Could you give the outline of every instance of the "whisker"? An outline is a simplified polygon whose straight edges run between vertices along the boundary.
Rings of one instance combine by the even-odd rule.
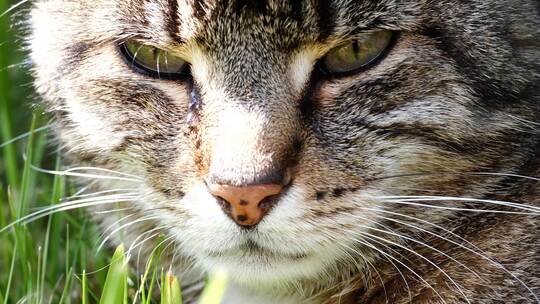
[[[150,217],[145,217],[129,222],[118,227],[114,230],[105,238],[103,240],[99,245],[97,249],[98,253],[103,247],[108,240],[117,232],[125,228],[138,223],[145,221],[147,221],[160,218],[157,216],[148,216]]]
[[[341,252],[347,255],[347,259],[358,269],[363,269],[358,263],[357,258],[351,255],[351,251],[353,253],[357,251],[345,244],[340,244],[343,248],[344,246],[346,250],[342,250]],[[387,299],[388,299],[388,295],[381,275],[379,271],[377,269],[370,261],[366,259],[361,255],[360,254],[360,259],[375,271],[376,274],[381,282],[386,298]],[[339,298],[341,297],[349,291],[347,290],[342,290],[338,295],[332,296],[335,297]],[[364,277],[364,282],[366,282]]]
[[[153,256],[158,248],[163,244],[168,241],[171,241],[164,248],[161,254],[172,244],[175,243],[171,240],[174,236],[170,236],[165,239],[155,246],[153,250],[151,251],[149,255]],[[142,290],[145,286],[142,283],[144,275],[142,273],[141,276],[141,282],[134,296],[133,303],[136,303],[138,297],[141,292],[142,294]],[[136,265],[140,265],[140,255],[142,248],[143,247],[141,247],[138,252]],[[145,266],[146,270],[149,266],[150,260],[147,260]],[[154,234],[152,237],[159,234]],[[159,285],[157,286],[161,288]],[[166,228],[165,225],[164,228]],[[161,260],[161,255],[160,258]]]
[[[428,230],[422,228],[410,223],[406,223],[393,218],[387,217],[382,217],[382,218],[416,229],[434,236],[451,243],[476,255],[481,258],[486,260],[496,267],[503,270],[503,271],[511,276],[521,285],[528,290],[531,295],[540,303],[540,300],[537,295],[533,292],[531,288],[520,279],[501,264],[494,260],[488,256],[482,253],[482,250],[467,240],[451,231],[440,226],[424,220],[415,218],[414,217],[390,211],[370,208],[360,207],[361,209],[386,213],[415,220],[424,223],[448,233],[472,247],[472,249],[462,244],[437,234]]]
[[[451,207],[435,205],[416,203],[412,201],[392,200],[385,200],[381,202],[385,203],[400,204],[412,206],[423,207],[447,211],[461,211],[465,212],[484,213],[510,214],[517,215],[535,216],[539,216],[540,214],[534,213],[521,212],[507,211],[498,210],[482,209],[473,209],[467,208]]]
[[[379,254],[383,254],[383,256],[397,271],[401,277],[406,286],[409,296],[410,302],[412,302],[412,296],[410,288],[408,282],[405,277],[403,273],[392,260],[388,258],[386,253],[376,248],[372,248],[371,246],[367,246],[370,248],[376,250]],[[362,257],[362,260],[368,263],[376,271],[381,281],[386,296],[386,288],[383,286],[385,285],[376,267],[366,259]],[[401,256],[405,259],[408,260],[408,259],[395,250],[384,244],[381,244],[385,247],[391,251]],[[338,226],[336,228],[341,231],[346,233],[350,232]],[[333,238],[332,234],[324,233],[331,238]],[[350,247],[344,244],[339,244],[340,246],[344,246],[348,248],[350,248]],[[357,239],[353,239],[358,242],[359,240]],[[361,244],[365,246],[365,244],[361,243]],[[400,262],[400,264],[402,264],[403,265],[404,264]]]
[[[155,231],[164,229],[168,226],[158,226],[145,232],[140,235],[134,240],[132,244],[126,252],[126,254],[130,259],[131,257],[131,252],[135,249],[143,244],[149,240],[155,237],[161,233],[162,232],[152,233]],[[145,238],[139,242],[137,243],[138,240],[148,234],[152,234],[150,236]]]
[[[384,255],[383,256],[387,261],[391,263],[395,270],[396,269],[402,280],[405,284],[408,294],[409,299],[409,303],[412,303],[412,295],[409,284],[404,275],[402,271],[397,266],[394,262]]]
[[[363,220],[372,222],[386,228],[388,230],[380,230],[376,228],[370,228],[370,229],[384,233],[393,235],[401,239],[404,239],[418,244],[438,253],[451,260],[455,262],[462,267],[467,270],[481,280],[484,280],[479,274],[461,262],[457,260],[453,257],[441,251],[434,247],[423,242],[405,235],[390,231],[386,226],[369,219],[365,217],[352,215]],[[379,215],[376,216],[385,219],[390,219],[390,218]]]
[[[534,122],[520,117],[509,114],[506,115],[508,116],[523,123],[527,126],[536,131],[538,131],[538,129],[536,127],[540,126],[540,123]]]
[[[102,237],[109,231],[117,224],[122,222],[127,219],[137,214],[135,213],[131,213],[129,214],[124,216],[113,223],[111,224],[106,228],[102,231]]]
[[[392,249],[387,245],[372,238],[368,232],[366,235],[362,235],[363,240],[357,239],[355,237],[354,241],[359,243],[378,252],[389,259],[393,260],[397,263],[402,266],[410,272],[435,293],[442,302],[447,303],[443,298],[432,285],[428,283],[425,279],[410,267],[393,256],[371,244],[368,240],[364,240],[367,238],[376,243],[396,253],[403,258],[406,258],[402,254]],[[412,302],[412,297],[409,286],[405,278],[404,280],[409,292],[410,302]],[[397,268],[395,264],[393,264],[399,272],[403,275],[401,271]]]
[[[139,189],[129,188],[123,188],[125,189],[120,189],[106,190],[85,194],[75,194],[67,198],[61,200],[64,201],[76,198],[83,198],[99,196],[105,194],[114,193],[118,192],[133,193]]]
[[[507,177],[524,179],[534,181],[540,181],[540,177],[536,177],[517,174],[509,173],[487,172],[419,172],[415,173],[407,173],[370,178],[366,179],[366,181],[370,182],[398,178],[412,177],[433,176],[443,176],[447,175],[466,176],[492,176]]]
[[[371,267],[375,272],[381,283],[382,288],[383,286],[383,291],[385,295],[386,302],[388,302],[388,295],[386,287],[383,279],[380,273],[374,265],[369,261],[365,259],[362,260]]]
[[[54,213],[64,211],[76,209],[86,207],[110,204],[129,201],[137,198],[137,196],[119,195],[112,195],[107,197],[103,197],[99,199],[91,198],[93,199],[83,199],[59,204],[44,208],[20,218],[16,220],[4,227],[0,229],[0,233],[12,228],[16,225],[23,223],[23,224],[27,224],[34,221],[48,216]]]
[[[132,210],[135,208],[131,207],[125,207],[127,208],[122,208],[114,209],[103,211],[99,211],[93,212],[96,214],[104,214],[117,213],[125,211]]]
[[[66,205],[75,203],[80,202],[87,202],[95,200],[106,199],[119,198],[130,197],[128,198],[140,196],[139,195],[138,193],[128,192],[124,192],[126,193],[120,193],[107,195],[103,195],[96,197],[88,197],[73,199],[69,199],[61,203],[47,206],[41,208],[37,208],[37,211],[43,211],[48,209],[52,209]]]
[[[85,192],[90,188],[96,184],[98,182],[96,181],[91,181],[87,186],[83,187],[77,191],[71,196],[66,198],[63,198],[63,200],[66,199],[76,198],[79,194],[80,195]]]
[[[4,148],[4,147],[16,142],[29,136],[33,134],[35,134],[45,130],[48,130],[50,127],[50,125],[46,125],[35,129],[32,131],[27,132],[17,136],[1,144],[0,143],[0,148]],[[1,15],[0,17],[1,19]]]
[[[171,245],[175,243],[174,240],[175,236],[174,235],[170,235],[164,239],[156,245],[155,245],[153,250],[151,254],[154,254],[157,249],[161,246],[167,242],[169,243],[165,246],[163,248],[161,252],[159,257],[160,259],[161,260],[166,249]],[[138,259],[139,261],[140,253],[141,249],[139,249],[138,254]],[[163,229],[165,229],[168,227],[164,225],[160,227]]]
[[[363,234],[368,234],[374,238],[379,239],[392,245],[403,249],[417,256],[423,260],[427,262],[433,266],[445,276],[459,291],[463,296],[466,299],[467,303],[470,303],[469,299],[468,299],[463,290],[461,286],[453,279],[441,268],[435,263],[421,254],[398,243],[389,240],[385,238],[381,237],[361,231],[356,231],[355,233]],[[379,229],[373,227],[362,225],[358,226],[361,227],[379,232],[396,236],[400,238],[409,239],[413,240],[415,239],[408,238],[401,235],[390,232],[385,230]],[[435,250],[440,253],[440,251],[432,247],[429,249]]]
[[[31,165],[32,169],[39,172],[44,173],[55,175],[66,176],[89,178],[109,180],[118,180],[134,182],[139,182],[144,181],[140,178],[131,178],[115,176],[101,175],[95,174],[79,173],[75,172],[81,168],[74,168],[62,171],[50,170],[43,169],[35,166]],[[93,170],[113,173],[120,174],[117,172],[105,169],[97,168],[92,168]],[[126,175],[125,173],[121,175]]]
[[[23,0],[13,5],[1,14],[0,13],[0,18],[1,18],[8,14],[19,7],[20,6],[30,1],[28,0]]]
[[[385,213],[398,216],[403,217],[423,223],[441,230],[454,236],[461,241],[462,241],[471,246],[471,247],[481,251],[480,249],[466,239],[445,228],[441,226],[422,219],[407,215],[399,213],[381,209],[370,208],[364,207],[358,207],[364,210],[366,210]],[[394,220],[396,219],[390,218],[387,219]]]
[[[396,199],[402,201],[420,202],[421,201],[453,201],[475,203],[483,203],[515,208],[515,209],[519,209],[536,212],[540,212],[540,207],[532,206],[527,205],[518,203],[502,201],[482,199],[470,198],[462,197],[440,196],[382,196],[376,198],[383,199],[389,199],[391,200]]]
[[[138,176],[123,172],[114,170],[96,167],[74,167],[66,170],[64,171],[69,172],[74,172],[84,170],[92,170],[104,172],[108,173],[112,173],[128,177],[134,178],[140,180],[144,180],[144,179]]]

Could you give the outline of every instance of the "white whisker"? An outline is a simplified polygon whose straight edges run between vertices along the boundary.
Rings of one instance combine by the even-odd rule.
[[[535,212],[540,212],[540,207],[532,206],[511,202],[493,200],[470,198],[462,197],[440,196],[382,196],[377,198],[385,200],[386,199],[392,200],[407,201],[415,202],[428,201],[455,201],[459,202],[480,203],[491,204],[499,206],[503,206]]]
[[[86,198],[91,197],[100,196],[104,194],[117,193],[115,192],[126,193],[134,193],[139,189],[129,188],[124,188],[126,189],[121,189],[107,190],[90,193],[84,194],[75,194],[67,198],[63,199],[62,200],[62,201],[66,201],[70,199],[79,198]]]
[[[105,238],[103,240],[99,245],[97,249],[97,252],[99,252],[108,240],[117,232],[125,228],[138,223],[155,219],[159,219],[159,217],[157,216],[148,216],[150,217],[145,217],[129,222],[125,224],[121,225],[114,230]]]
[[[149,240],[160,234],[162,232],[152,233],[155,231],[164,229],[168,226],[158,226],[145,232],[140,235],[134,240],[132,244],[126,252],[126,255],[131,258],[131,252],[135,249],[143,244]],[[139,242],[137,244],[137,240],[149,234],[151,234],[150,236],[145,238]]]
[[[423,260],[427,262],[433,266],[445,276],[459,291],[464,297],[468,303],[470,303],[461,286],[453,279],[440,267],[435,263],[429,259],[425,257],[419,253],[398,243],[388,240],[388,239],[371,234],[368,234],[372,237],[388,243],[392,245],[403,249],[417,256]],[[413,239],[406,237],[399,234],[376,228],[368,226],[362,225],[358,225],[361,227],[379,232],[396,236],[400,238],[409,239]],[[428,245],[430,249],[435,250],[439,253],[444,254],[440,251]],[[367,232],[359,231],[355,232],[363,235],[368,233]]]
[[[13,5],[8,9],[1,14],[0,13],[0,18],[1,18],[18,8],[20,6],[30,1],[28,0],[23,0]]]
[[[132,207],[125,207],[127,208],[110,209],[112,210],[99,211],[93,212],[96,214],[104,214],[117,213],[125,211],[129,211],[135,209]]]
[[[383,210],[370,208],[360,207],[361,209],[386,213],[415,220],[424,223],[448,233],[460,240],[464,242],[472,247],[472,249],[462,244],[445,237],[437,234],[428,230],[422,228],[410,223],[403,222],[393,218],[376,215],[384,219],[395,222],[402,225],[410,227],[429,234],[441,239],[447,241],[480,257],[481,258],[486,260],[496,267],[503,270],[503,271],[511,276],[525,288],[531,293],[536,300],[540,303],[540,300],[537,295],[533,292],[531,288],[515,275],[502,265],[488,256],[482,253],[482,250],[467,240],[451,231],[440,226],[421,219],[414,218],[414,217],[390,211]]]
[[[140,180],[144,180],[141,177],[127,173],[114,170],[96,167],[75,167],[64,170],[67,172],[72,172],[83,171],[85,170],[90,171],[94,170],[94,171],[110,173],[116,174]]]
[[[19,224],[26,224],[28,223],[50,215],[51,214],[58,212],[76,209],[86,207],[110,204],[129,201],[137,198],[137,196],[121,195],[112,195],[110,196],[102,197],[98,199],[94,198],[77,200],[59,204],[44,208],[20,218],[6,226],[0,229],[0,234],[7,230]]]
[[[106,228],[102,231],[102,237],[109,231],[117,224],[122,222],[127,219],[135,215],[136,215],[136,213],[132,213],[127,215],[126,215],[122,217],[115,222],[111,224]]]
[[[92,181],[91,183],[75,192],[72,196],[65,198],[61,199],[64,200],[78,197],[80,195],[85,192],[90,188],[95,185],[95,183],[98,181]]]
[[[436,252],[451,260],[455,262],[462,267],[467,270],[481,280],[484,280],[479,274],[461,262],[457,260],[453,257],[443,252],[432,246],[408,236],[391,231],[388,227],[369,219],[365,217],[357,216],[353,217],[359,218],[363,220],[372,222],[386,228],[388,230],[382,230],[375,228],[369,228],[382,233],[389,234],[393,235],[401,239],[404,239],[418,244]],[[384,219],[392,220],[390,218],[379,215],[377,216]]]
[[[89,178],[109,180],[118,180],[134,182],[141,183],[139,182],[144,181],[140,178],[131,178],[115,176],[103,175],[94,174],[80,173],[75,172],[81,168],[74,168],[62,171],[50,170],[43,169],[32,165],[32,169],[42,173],[53,174],[51,175],[69,176],[76,177]],[[92,170],[115,173],[119,174],[118,172],[107,170],[106,169],[92,168]],[[126,175],[125,173],[121,175]]]
[[[364,239],[367,238],[376,243],[386,248],[390,248],[390,247],[372,238],[369,233],[364,234],[366,235],[361,236],[364,240],[360,240],[355,238],[354,241],[374,250],[377,252],[401,265],[410,272],[435,293],[442,302],[447,303],[443,298],[432,285],[428,283],[425,279],[410,267],[396,258],[384,251],[378,248],[366,240]],[[408,289],[409,293],[410,300],[412,303],[412,296],[410,293],[410,289]],[[399,256],[403,257],[403,255],[393,250],[392,251],[396,252]],[[410,286],[406,283],[407,287]]]
[[[399,178],[412,177],[435,176],[433,177],[440,176],[454,175],[459,176],[489,176],[508,177],[524,179],[534,181],[540,181],[540,177],[529,176],[517,174],[510,173],[490,172],[420,172],[416,173],[407,173],[392,175],[371,178],[366,181],[377,181],[381,180]]]
[[[50,128],[50,125],[47,125],[42,127],[34,129],[33,131],[30,131],[17,136],[1,144],[0,143],[0,148],[2,148],[16,142],[29,136],[32,134],[38,133],[42,131],[46,130]],[[1,19],[1,15],[0,17]]]
[[[382,202],[386,203],[399,204],[412,206],[423,207],[441,210],[446,211],[450,210],[451,211],[458,211],[478,213],[491,213],[508,214],[519,215],[536,216],[540,216],[540,213],[534,213],[507,211],[496,210],[484,209],[473,209],[469,208],[449,207],[445,206],[435,205],[416,203],[411,200],[406,201],[398,200],[385,200]]]

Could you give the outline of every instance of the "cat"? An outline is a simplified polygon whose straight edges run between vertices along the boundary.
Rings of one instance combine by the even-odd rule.
[[[89,210],[110,210],[93,215],[105,229],[124,232],[111,234],[111,244],[123,243],[147,256],[162,234],[169,245],[169,264],[182,279],[186,301],[195,302],[206,274],[224,270],[232,281],[223,301],[227,303],[540,303],[540,210],[539,195],[540,151],[540,6],[538,0],[369,0],[361,1],[333,0],[227,0],[44,0],[34,2],[30,13],[28,42],[36,89],[51,115],[68,164],[83,167],[95,177],[89,188],[113,194]]]

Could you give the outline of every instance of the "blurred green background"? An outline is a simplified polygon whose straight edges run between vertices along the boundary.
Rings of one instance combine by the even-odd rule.
[[[39,99],[34,93],[31,83],[30,66],[23,48],[24,42],[24,22],[31,3],[23,3],[9,12],[10,7],[20,2],[0,0],[0,183],[0,229],[29,213],[59,202],[70,190],[63,177],[40,173],[32,169],[30,165],[42,168],[54,169],[60,159],[55,152],[55,148],[47,145],[48,136],[46,130],[30,134],[28,132],[47,125],[48,119],[39,106]],[[11,229],[0,233],[0,304],[25,302],[30,303],[78,303],[82,300],[81,285],[78,279],[84,269],[96,269],[107,265],[109,253],[96,255],[92,249],[96,240],[93,236],[99,235],[91,224],[86,221],[82,211],[45,217],[27,225],[18,225]],[[106,271],[102,271],[88,278],[89,301],[97,302],[98,295],[92,294],[92,289],[98,292],[105,279]],[[24,133],[28,135],[10,144],[6,144]]]

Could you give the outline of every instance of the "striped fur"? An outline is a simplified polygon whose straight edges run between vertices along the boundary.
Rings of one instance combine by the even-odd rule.
[[[227,299],[234,304],[243,301],[297,303],[536,303],[540,294],[540,245],[538,181],[523,176],[539,175],[540,71],[540,7],[536,0],[406,0],[356,1],[172,0],[78,1],[36,1],[30,16],[31,32],[28,39],[34,64],[35,86],[51,113],[55,114],[58,133],[70,162],[111,169],[142,177],[140,182],[98,182],[98,189],[135,188],[140,198],[127,204],[137,219],[152,215],[153,219],[126,227],[127,243],[156,227],[173,241],[176,260],[169,261],[187,282],[200,280],[202,274],[222,268],[228,269],[234,285]],[[228,218],[205,188],[203,178],[213,175],[239,185],[269,178],[273,167],[292,169],[293,183],[256,230],[242,230]],[[380,28],[397,32],[393,46],[377,64],[352,76],[330,77],[319,71],[318,62],[330,49],[363,32]],[[191,62],[193,79],[161,80],[135,73],[123,59],[118,44],[130,38],[171,52]],[[119,225],[117,214],[95,216],[104,226]],[[408,201],[402,196],[439,196],[436,201]],[[534,207],[524,210],[491,201],[522,203]],[[189,103],[196,104],[196,112],[188,113]],[[142,246],[146,252],[153,248],[149,241]],[[454,200],[449,197],[492,201]]]

